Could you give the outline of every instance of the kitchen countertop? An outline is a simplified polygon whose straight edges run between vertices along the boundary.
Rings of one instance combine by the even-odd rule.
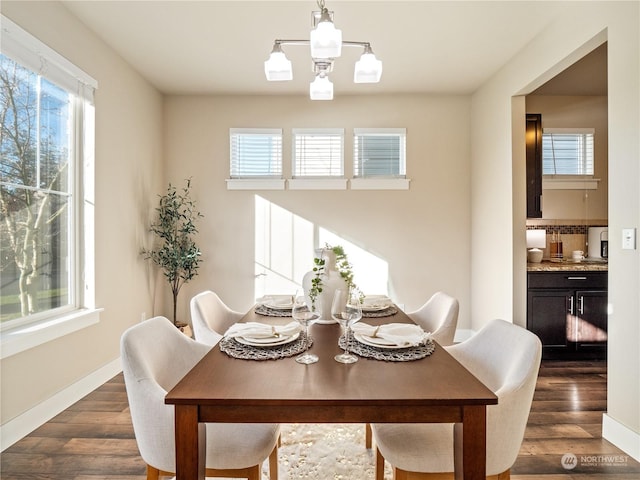
[[[608,263],[605,261],[591,260],[575,261],[564,259],[561,261],[544,260],[540,263],[527,263],[527,272],[543,272],[566,271],[608,271]]]

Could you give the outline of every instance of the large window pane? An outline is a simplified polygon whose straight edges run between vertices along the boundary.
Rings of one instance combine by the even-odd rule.
[[[0,281],[2,308],[1,322],[16,318],[25,317],[72,304],[74,300],[70,274],[73,262],[71,256],[74,236],[71,227],[74,203],[71,188],[74,184],[70,178],[70,150],[73,96],[36,74],[25,69],[4,55],[0,55],[0,118],[1,122],[0,145],[1,160],[0,175],[0,221],[1,245]]]

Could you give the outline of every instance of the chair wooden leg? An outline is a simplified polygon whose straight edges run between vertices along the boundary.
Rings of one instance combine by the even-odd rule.
[[[365,446],[368,450],[372,448],[372,431],[371,426],[368,422],[365,426]]]
[[[147,464],[146,469],[147,476],[147,480],[158,480],[159,478],[160,471],[158,469]]]
[[[271,453],[269,457],[269,476],[270,480],[278,480],[278,446],[276,445]]]
[[[375,467],[375,480],[384,480],[384,474],[385,460],[378,448],[376,448]]]
[[[249,467],[248,470],[248,475],[247,479],[250,480],[261,480],[261,470],[260,465],[255,465],[257,466]]]

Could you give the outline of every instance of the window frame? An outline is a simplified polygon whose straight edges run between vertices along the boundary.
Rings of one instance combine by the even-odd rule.
[[[345,128],[292,128],[291,133],[291,177],[288,181],[288,188],[291,190],[345,190],[347,187],[347,180],[345,176],[344,146],[345,136]],[[300,136],[327,136],[333,138],[339,137],[339,174],[313,175],[296,175],[296,170],[298,154],[297,141]]]
[[[406,128],[354,128],[353,135],[353,179],[379,179],[383,178],[394,179],[402,179],[406,178]],[[358,174],[359,168],[361,161],[361,153],[358,148],[360,137],[364,138],[369,137],[397,137],[399,141],[397,154],[398,156],[397,166],[399,174]],[[391,161],[388,166],[392,166]]]
[[[352,190],[408,190],[410,182],[406,175],[406,165],[407,161],[406,148],[406,128],[354,128],[353,135],[353,176],[349,183]],[[379,135],[382,134],[386,135],[395,134],[402,135],[402,140],[400,144],[400,155],[399,162],[403,163],[400,166],[404,173],[397,176],[369,175],[370,176],[356,176],[356,164],[358,161],[357,149],[358,135]]]
[[[579,180],[589,179],[594,177],[596,164],[595,159],[595,128],[543,128],[542,139],[542,177],[548,179]],[[587,136],[591,136],[591,147],[590,156],[592,172],[588,173],[579,173],[575,172],[569,173],[545,173],[545,149],[544,147],[546,139],[554,135]],[[584,167],[589,163],[583,158],[579,163]]]
[[[283,128],[229,128],[229,150],[230,154],[229,163],[229,177],[226,181],[228,190],[284,190],[285,186],[285,181],[283,177],[284,168],[283,161]],[[280,141],[279,150],[279,159],[280,173],[272,175],[234,175],[233,171],[234,151],[234,135],[246,135],[251,135],[278,136]]]
[[[1,358],[7,357],[97,323],[101,309],[95,308],[94,192],[95,112],[93,95],[98,86],[97,81],[49,47],[2,15],[2,54],[27,69],[61,88],[71,95],[69,118],[70,122],[70,189],[74,204],[70,215],[67,238],[74,246],[69,260],[72,284],[68,287],[74,291],[70,296],[70,303],[64,306],[13,319],[0,323]]]

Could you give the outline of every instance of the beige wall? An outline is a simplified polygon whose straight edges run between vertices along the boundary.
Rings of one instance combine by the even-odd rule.
[[[204,289],[214,289],[233,309],[246,310],[254,303],[254,195],[259,195],[321,227],[333,232],[389,262],[389,293],[408,309],[418,308],[434,291],[443,290],[460,299],[460,327],[469,328],[469,240],[470,232],[469,97],[412,96],[338,97],[332,102],[312,102],[308,98],[294,96],[168,97],[165,106],[165,133],[169,180],[178,182],[193,175],[194,194],[205,216],[199,237],[204,259],[200,275],[184,288],[180,302],[181,316],[187,315],[188,297]],[[345,160],[349,163],[352,128],[357,127],[403,127],[407,129],[407,176],[411,179],[410,190],[386,191],[228,191],[225,182],[229,174],[229,127],[280,127],[284,129],[285,176],[290,176],[290,131],[296,127],[345,127]]]
[[[640,348],[640,307],[638,296],[640,289],[640,268],[638,250],[621,250],[621,228],[638,227],[640,220],[640,143],[637,135],[640,130],[640,39],[639,34],[640,2],[576,2],[547,29],[518,54],[472,97],[472,297],[473,327],[478,328],[494,317],[503,317],[524,325],[525,304],[522,300],[526,289],[524,231],[526,222],[523,198],[525,194],[524,149],[511,144],[512,136],[507,132],[524,130],[524,102],[513,97],[527,94],[602,43],[608,41],[609,187],[609,298],[608,417],[615,423],[613,430],[605,429],[605,438],[625,447],[626,451],[640,458]],[[489,249],[497,253],[491,259],[481,254]],[[523,134],[514,134],[512,138],[521,139]]]
[[[152,291],[150,275],[137,252],[148,237],[146,226],[162,184],[162,151],[161,136],[162,96],[129,66],[86,29],[59,4],[52,2],[18,2],[2,1],[2,13],[94,77],[99,84],[95,102],[96,106],[96,304],[103,308],[100,323],[67,336],[4,359],[1,364],[1,421],[3,425],[119,357],[119,339],[125,328],[139,321],[141,312],[152,312]]]
[[[527,113],[541,113],[543,128],[594,128],[594,178],[600,179],[597,190],[562,190],[544,189],[542,197],[542,211],[544,219],[572,219],[576,220],[607,219],[608,215],[608,135],[607,96],[549,96],[531,95],[526,98]]]
[[[252,253],[252,192],[228,192],[224,187],[228,159],[227,138],[229,126],[320,126],[367,126],[365,122],[407,127],[411,189],[405,192],[270,192],[265,196],[325,227],[343,232],[355,241],[389,259],[394,290],[408,307],[415,307],[436,289],[446,289],[461,299],[461,328],[479,328],[496,316],[523,324],[524,258],[524,148],[514,148],[513,139],[521,146],[524,133],[512,128],[525,113],[522,97],[599,44],[593,37],[606,37],[609,50],[609,153],[610,295],[609,416],[636,434],[640,435],[639,280],[638,251],[620,250],[620,229],[640,224],[638,132],[640,128],[638,2],[579,2],[475,93],[472,98],[406,97],[347,97],[316,105],[302,98],[254,97],[167,98],[163,126],[162,97],[56,3],[3,2],[1,11],[99,80],[97,104],[97,304],[105,309],[100,324],[2,361],[2,424],[118,357],[118,340],[125,328],[139,320],[141,312],[150,313],[156,284],[138,255],[139,246],[149,241],[146,229],[158,195],[165,189],[164,177],[177,182],[193,174],[196,194],[207,220],[199,238],[206,253],[202,273],[181,295],[183,300],[203,288],[218,290],[235,308],[246,308],[253,299],[246,293],[253,284],[253,270],[244,256]],[[336,212],[345,211],[345,206],[361,212],[366,221],[351,228]],[[158,314],[170,311],[164,305],[154,311]]]

